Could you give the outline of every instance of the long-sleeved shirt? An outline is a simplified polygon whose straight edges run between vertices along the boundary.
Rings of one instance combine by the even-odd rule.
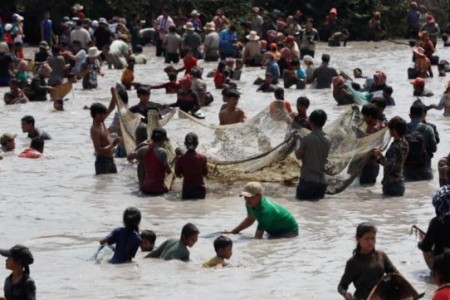
[[[433,255],[439,255],[443,253],[446,248],[450,248],[450,217],[446,217],[443,221],[439,220],[436,216],[430,222],[428,229],[425,236],[423,240],[418,243],[418,248],[425,252],[429,252],[433,250]]]

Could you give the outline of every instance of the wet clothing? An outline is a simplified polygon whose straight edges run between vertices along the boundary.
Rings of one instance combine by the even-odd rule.
[[[324,198],[327,186],[326,183],[307,181],[303,179],[300,179],[296,191],[296,198],[300,200],[318,200]]]
[[[196,32],[192,31],[188,31],[183,35],[182,40],[183,44],[190,49],[192,49],[195,58],[199,59],[203,58],[199,50],[199,48],[201,44],[201,39],[200,35]]]
[[[95,165],[96,175],[105,174],[113,174],[117,173],[117,170],[113,157],[105,157],[97,156],[96,158]]]
[[[168,239],[155,250],[148,254],[145,258],[160,258],[166,260],[170,260],[175,259],[187,262],[189,259],[190,255],[189,251],[186,246],[181,240],[173,239]]]
[[[109,46],[114,37],[114,35],[109,28],[100,26],[94,31],[93,38],[94,36],[96,44],[97,48],[101,51],[102,50],[104,46],[108,45]]]
[[[221,258],[217,256],[215,256],[215,257],[211,259],[204,263],[203,263],[202,267],[205,268],[212,268],[217,266],[221,264],[224,265],[225,263],[225,262],[224,258]]]
[[[391,196],[402,196],[404,192],[404,183],[403,170],[406,158],[408,154],[409,148],[408,143],[404,137],[401,138],[392,142],[389,148],[386,153],[383,163],[384,169],[384,174],[382,182],[383,188],[383,194]]]
[[[360,176],[360,184],[375,184],[376,182],[377,177],[379,173],[380,167],[377,163],[372,163],[374,162],[370,161],[363,167],[363,169]]]
[[[444,116],[450,116],[450,92],[448,92],[446,91],[442,96],[439,103],[437,107],[437,109],[441,110],[444,109]]]
[[[357,299],[367,299],[372,289],[385,274],[392,273],[398,273],[398,271],[383,251],[375,251],[369,254],[363,254],[357,252],[347,261],[345,271],[338,286],[338,290],[341,295],[345,296],[347,292],[348,288],[352,282],[356,290],[353,296]]]
[[[160,195],[166,193],[168,189],[165,184],[166,172],[168,165],[168,159],[166,150],[160,147],[154,148],[153,146],[149,146],[148,149],[144,148],[139,149],[137,153],[138,161],[141,156],[143,163],[145,172],[141,188],[142,192],[153,195]]]
[[[42,157],[43,154],[40,152],[36,150],[31,148],[27,148],[21,153],[19,155],[20,158],[29,158],[34,159]]]
[[[428,229],[425,236],[423,240],[418,243],[419,249],[425,252],[433,251],[434,256],[440,255],[444,252],[446,248],[450,249],[450,216],[446,216],[442,221],[437,217],[432,218],[429,224]],[[448,191],[449,186],[446,186]]]
[[[116,245],[112,259],[108,262],[116,264],[131,262],[132,258],[134,258],[141,244],[141,239],[139,235],[136,231],[127,229],[123,227],[114,229],[107,237],[107,241],[109,245]]]
[[[445,284],[437,289],[432,299],[433,300],[450,300],[450,284]]]
[[[39,52],[35,53],[35,55],[34,59],[35,63],[42,63],[46,61],[49,56],[50,58],[50,54],[46,51],[47,52]]]
[[[4,295],[7,300],[36,300],[36,288],[34,280],[27,274],[23,274],[22,278],[15,284],[13,284],[12,279],[12,274],[5,279],[4,288]]]
[[[33,92],[32,94],[28,95],[30,101],[46,101],[47,99],[47,87],[46,89],[47,83],[45,79],[39,75],[36,75],[32,80],[30,86],[30,87]]]
[[[269,84],[265,82],[259,86],[257,90],[265,93],[273,93],[277,87],[278,86],[276,86],[272,84]]]
[[[45,140],[49,140],[51,139],[50,135],[46,132],[37,128],[35,128],[35,132],[32,134],[29,133],[27,136],[28,138],[32,139],[36,137],[40,137],[38,138]]]
[[[204,196],[198,199],[204,199],[205,195],[205,187],[204,176],[206,176],[208,171],[207,163],[207,159],[205,155],[198,153],[194,150],[188,150],[186,153],[177,158],[175,165],[175,172],[176,176],[183,176],[182,199],[187,199],[186,196]],[[194,192],[198,189],[198,193]],[[191,197],[187,197],[191,199],[195,199]]]
[[[328,63],[322,63],[319,67],[314,70],[311,76],[310,80],[312,81],[317,80],[316,89],[322,89],[331,88],[332,80],[333,77],[338,76],[338,72],[333,68],[328,66]]]
[[[331,138],[321,130],[313,130],[301,140],[300,146],[300,150],[304,151],[304,157],[302,158],[301,179],[311,182],[326,183],[325,176],[325,167],[331,144]]]
[[[344,105],[353,104],[354,102],[354,98],[352,93],[350,92],[344,87],[344,88],[338,90],[334,88],[333,89],[333,96],[336,101],[338,105]]]
[[[138,54],[134,54],[130,56],[133,58],[134,58],[136,64],[146,64],[147,62],[147,58],[144,54],[140,53]]]
[[[169,105],[172,107],[179,107],[182,111],[187,112],[194,112],[198,110],[199,108],[196,94],[191,90],[187,91],[187,92],[181,89],[179,89],[177,93],[177,102],[173,104]]]
[[[285,207],[271,199],[265,196],[262,196],[258,207],[254,208],[246,204],[247,213],[256,219],[258,223],[257,230],[266,232],[270,235],[276,236],[293,232],[298,231],[298,226],[297,222],[294,217]]]

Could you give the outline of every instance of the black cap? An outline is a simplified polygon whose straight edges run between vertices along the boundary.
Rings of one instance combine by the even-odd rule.
[[[185,145],[187,149],[194,149],[197,147],[198,143],[198,138],[197,134],[191,132],[187,134],[185,138]]]
[[[10,257],[19,262],[25,266],[27,266],[33,264],[34,260],[34,259],[29,248],[23,245],[16,245],[9,250],[5,249],[0,249],[0,255],[4,256],[5,257]]]

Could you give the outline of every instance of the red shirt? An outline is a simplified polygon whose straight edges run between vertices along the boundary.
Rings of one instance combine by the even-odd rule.
[[[163,85],[166,91],[166,93],[177,93],[178,90],[180,85],[179,84],[179,83],[175,81],[176,82],[171,81],[169,82],[168,82]]]
[[[201,187],[205,187],[205,185],[203,177],[207,175],[207,158],[202,154],[197,153],[195,150],[189,150],[184,154],[177,158],[175,166],[175,174],[178,176],[182,175],[184,179],[183,182],[183,189],[189,189]]]
[[[144,193],[149,193],[160,194],[164,193],[168,191],[167,187],[165,186],[166,170],[165,166],[159,161],[152,146],[151,145],[145,154],[143,160],[144,168],[145,172],[141,188]]]
[[[222,72],[218,71],[216,71],[214,75],[214,81],[216,89],[220,89],[223,88],[223,84],[225,83],[225,78]]]
[[[446,284],[440,287],[439,287],[432,299],[433,300],[450,300],[450,284]]]
[[[194,57],[186,57],[183,59],[185,70],[186,70],[186,74],[190,72],[190,71],[193,67],[197,66],[197,59]]]
[[[23,152],[19,154],[19,157],[24,158],[33,158],[31,159],[40,158],[42,156],[42,155],[43,154],[36,150],[31,148],[28,148],[23,151]]]

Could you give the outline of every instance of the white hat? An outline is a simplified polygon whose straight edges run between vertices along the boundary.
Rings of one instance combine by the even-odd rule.
[[[88,57],[90,58],[97,57],[101,54],[101,50],[100,52],[97,47],[93,46],[95,47],[90,47],[88,51]]]
[[[78,3],[77,3],[73,5],[72,9],[77,12],[82,11],[84,7]]]
[[[102,24],[109,25],[106,19],[102,17],[103,18],[99,18],[99,24]]]
[[[184,25],[184,29],[188,30],[189,31],[194,31],[195,29],[192,23],[193,22],[188,22]]]
[[[13,20],[22,21],[24,20],[24,17],[16,13],[12,15],[12,18]]]
[[[5,23],[4,29],[5,31],[9,31],[12,30],[13,26],[12,24],[8,23],[6,25]]]
[[[91,24],[91,25],[93,28],[97,28],[99,24],[100,23],[96,20],[93,20]]]
[[[199,15],[199,14],[197,10],[193,10],[191,13],[191,16],[195,16],[193,15],[197,16]]]
[[[209,22],[211,23],[207,23],[205,26],[205,30],[210,30],[214,31],[215,30],[215,26],[214,22]]]
[[[261,38],[257,35],[257,32],[255,31],[250,31],[249,35],[246,36],[246,38],[250,41],[257,41]]]
[[[303,58],[304,62],[308,62],[314,64],[314,60],[313,57],[312,57],[309,55],[305,55]]]

